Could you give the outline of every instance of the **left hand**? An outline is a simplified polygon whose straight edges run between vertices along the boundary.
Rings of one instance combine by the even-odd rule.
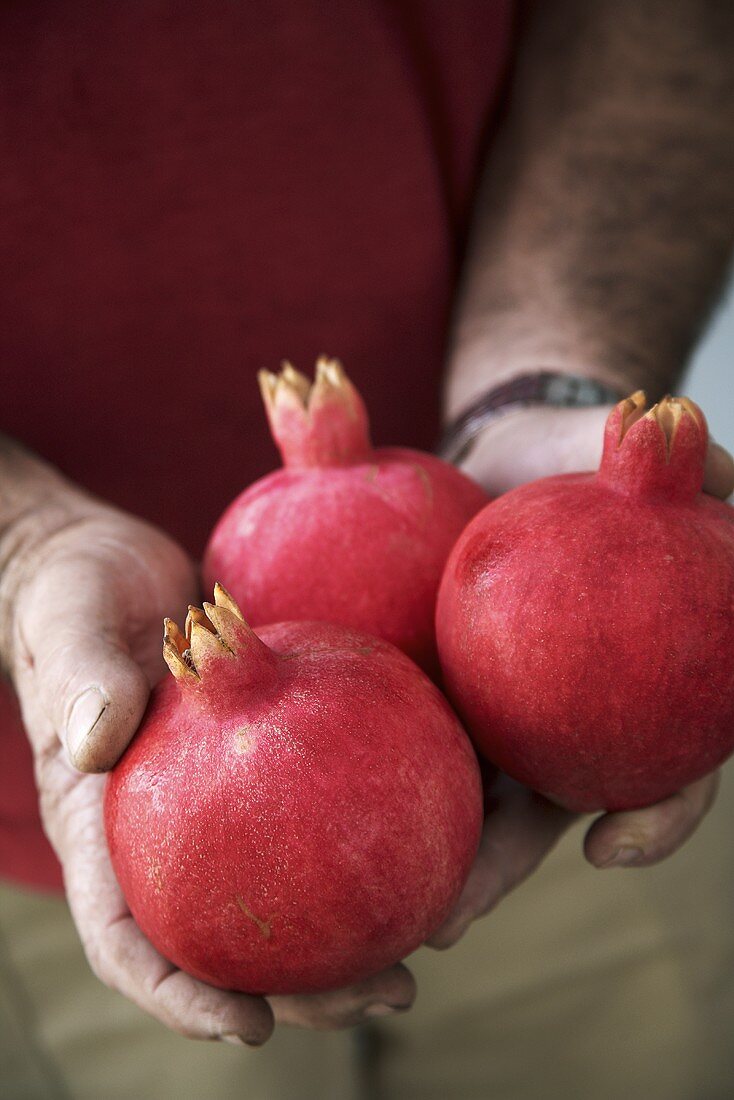
[[[104,775],[131,741],[145,708],[151,686],[166,674],[161,655],[162,615],[179,611],[197,597],[194,564],[163,532],[54,480],[46,495],[54,505],[23,509],[25,540],[8,527],[11,548],[0,588],[0,651],[12,676],[33,750],[43,826],[62,864],[67,899],[90,965],[97,977],[173,1030],[189,1037],[259,1045],[268,1039],[276,1022],[316,1029],[352,1027],[369,1017],[408,1010],[416,993],[413,978],[404,966],[396,965],[349,988],[320,994],[264,998],[219,989],[193,978],[162,957],[135,922],[116,879],[110,859],[103,822]]]
[[[489,786],[484,830],[478,854],[468,880],[454,910],[429,941],[429,947],[446,948],[458,941],[474,920],[488,912],[537,867],[577,816],[500,774]],[[607,408],[579,409],[546,409],[517,411],[496,422],[477,443],[463,466],[494,495],[536,478],[598,467]],[[672,854],[691,836],[714,802],[718,785],[718,773],[710,774],[655,805],[640,810],[603,814],[592,823],[586,834],[583,850],[588,861],[598,868],[650,866]],[[710,443],[704,490],[725,500],[734,490],[734,458],[716,443]]]

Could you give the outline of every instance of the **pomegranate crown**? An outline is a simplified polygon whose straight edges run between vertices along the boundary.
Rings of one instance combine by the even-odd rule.
[[[322,356],[317,360],[314,383],[285,361],[279,374],[263,370],[258,374],[260,388],[273,437],[280,451],[285,465],[291,467],[336,466],[366,461],[371,453],[368,418],[363,401],[338,360]]]
[[[203,610],[190,604],[183,632],[171,618],[164,618],[163,657],[174,676],[180,683],[194,686],[205,680],[207,672],[214,663],[226,666],[236,657],[245,657],[247,666],[252,673],[262,672],[263,667],[274,667],[275,656],[248,626],[238,605],[224,587],[217,582],[214,587],[214,603],[203,602]]]
[[[620,445],[633,425],[643,417],[657,424],[663,435],[667,453],[670,454],[676,434],[681,423],[686,417],[691,417],[698,431],[704,426],[703,414],[696,404],[686,397],[673,397],[668,394],[646,411],[646,395],[641,389],[620,403],[619,443]]]
[[[689,398],[666,396],[647,410],[645,392],[637,391],[617,405],[611,412],[607,421],[600,477],[631,495],[661,495],[678,498],[695,496],[702,487],[708,436],[706,421],[699,407]]]

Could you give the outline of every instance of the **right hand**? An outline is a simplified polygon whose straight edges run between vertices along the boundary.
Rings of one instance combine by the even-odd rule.
[[[21,522],[4,533],[4,543],[11,546],[0,581],[0,648],[20,701],[24,723],[33,749],[43,825],[62,865],[69,906],[91,967],[97,976],[172,1029],[190,1037],[259,1045],[270,1037],[275,1020],[318,1029],[351,1026],[370,1016],[408,1008],[414,996],[413,978],[399,965],[352,988],[316,996],[262,998],[219,990],[184,974],[159,954],[136,925],[113,873],[103,828],[102,801],[105,776],[130,742],[145,710],[150,688],[166,671],[160,654],[163,615],[178,616],[197,598],[195,571],[187,556],[173,541],[146,523],[68,489],[34,510],[24,510]]]
[[[487,914],[538,867],[577,816],[501,774],[493,777],[488,785],[486,818],[479,851],[464,889],[452,913],[428,942],[440,950],[452,946],[464,935],[473,921]],[[537,478],[599,468],[604,427],[609,407],[584,409],[527,409],[508,415],[486,430],[463,467],[494,496]],[[716,794],[719,779],[714,772],[651,807],[633,811],[601,814],[587,830],[584,846],[585,858],[598,869],[649,866],[671,855],[689,838],[709,811]],[[710,441],[705,470],[704,491],[725,500],[734,490],[734,458],[721,446]]]

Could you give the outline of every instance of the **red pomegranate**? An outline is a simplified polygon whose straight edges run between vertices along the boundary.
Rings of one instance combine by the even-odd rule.
[[[575,811],[620,810],[653,804],[715,768],[734,750],[734,510],[701,492],[707,443],[706,421],[697,406],[685,398],[666,398],[647,412],[642,392],[620,403],[608,417],[602,463],[598,473],[552,477],[519,487],[485,508],[466,529],[449,559],[436,608],[438,641],[447,688],[482,752],[507,773]]]
[[[261,994],[313,992],[349,985],[398,961],[417,947],[441,923],[458,897],[477,848],[483,816],[479,766],[468,738],[439,690],[407,657],[386,642],[346,628],[320,623],[283,623],[252,633],[229,594],[217,585],[214,604],[190,610],[184,635],[166,619],[164,655],[173,674],[157,687],[137,736],[109,777],[105,797],[105,824],[113,866],[136,922],[161,953],[181,968],[212,985]]]
[[[338,362],[322,358],[317,364],[315,385],[287,364],[279,376],[264,371],[258,376],[272,432],[286,467],[256,482],[232,503],[214,529],[203,563],[204,584],[209,588],[217,578],[227,586],[253,625],[292,620],[323,620],[357,628],[392,642],[430,672],[438,671],[434,632],[435,599],[441,575],[451,547],[469,520],[489,499],[479,486],[442,460],[418,451],[395,448],[373,450],[369,439],[367,415],[362,401]]]

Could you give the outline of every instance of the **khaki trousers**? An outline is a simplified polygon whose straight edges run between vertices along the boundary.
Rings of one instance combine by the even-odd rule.
[[[87,968],[64,902],[7,886],[0,887],[0,1096],[5,1100],[320,1100],[657,1100],[731,1100],[734,1095],[734,768],[728,768],[714,812],[680,853],[656,869],[598,872],[584,864],[580,853],[581,827],[575,828],[536,874],[492,914],[476,924],[460,945],[443,954],[421,949],[411,960],[420,990],[413,1012],[355,1033],[311,1033],[283,1029],[260,1051],[185,1040],[171,1033],[95,980]]]

